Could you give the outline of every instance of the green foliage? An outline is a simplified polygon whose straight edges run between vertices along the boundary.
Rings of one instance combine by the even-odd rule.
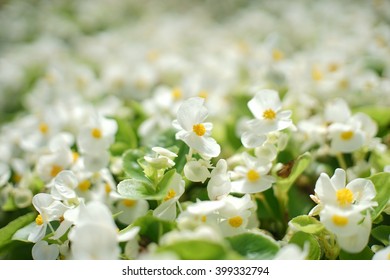
[[[188,240],[184,241],[178,241],[173,244],[169,245],[161,246],[158,250],[158,252],[171,252],[177,255],[180,259],[185,260],[222,260],[228,258],[228,252],[226,248],[222,245],[211,241],[203,240]]]
[[[312,217],[306,215],[302,215],[294,218],[290,221],[290,225],[296,230],[301,231],[308,234],[317,234],[324,230],[324,225],[316,219]]]
[[[126,179],[120,182],[117,187],[118,192],[123,196],[129,199],[137,200],[138,199],[157,200],[161,199],[165,197],[169,186],[175,174],[177,174],[175,170],[171,170],[166,173],[158,184],[154,184],[149,181],[134,179]]]
[[[270,237],[260,233],[244,233],[227,238],[232,248],[238,253],[247,259],[257,259],[259,260],[272,259],[276,254],[279,250],[279,245]]]
[[[321,257],[321,248],[319,243],[316,237],[312,234],[305,232],[301,231],[297,231],[299,232],[294,233],[289,242],[290,243],[299,245],[303,250],[307,245],[308,247],[308,254],[307,259],[314,260],[319,260]]]
[[[374,208],[374,210],[372,213],[372,220],[374,220],[380,215],[387,205],[390,200],[390,173],[389,173],[381,172],[383,173],[378,173],[368,178],[369,179],[371,180],[375,187],[377,193],[374,199],[378,204],[378,206]]]
[[[137,219],[132,225],[133,226],[139,226],[140,228],[140,233],[139,231],[140,236],[145,238],[149,241],[157,243],[162,235],[170,231],[175,228],[175,224],[174,222],[166,221],[160,219],[156,217],[154,217],[152,211],[151,211],[146,215]]]
[[[8,244],[12,241],[12,237],[15,233],[16,231],[34,221],[35,217],[36,217],[36,213],[29,213],[19,217],[4,227],[0,229],[0,249]]]
[[[340,254],[339,256],[340,260],[371,260],[374,254],[370,248],[369,247],[365,247],[361,252],[357,253],[349,253],[342,250],[341,249]]]
[[[382,245],[389,246],[390,244],[389,245],[390,234],[390,226],[386,225],[381,225],[372,229],[371,233],[374,238],[382,243],[384,244]]]

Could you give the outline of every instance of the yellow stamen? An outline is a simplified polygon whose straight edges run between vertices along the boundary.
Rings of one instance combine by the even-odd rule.
[[[336,193],[337,200],[340,206],[346,206],[350,205],[353,201],[353,194],[351,190],[344,188],[339,190]]]
[[[57,165],[54,164],[51,169],[50,173],[51,177],[54,177],[64,169],[61,166]]]
[[[275,111],[271,109],[268,109],[264,111],[263,114],[263,118],[267,120],[274,120],[276,117],[276,113]]]
[[[277,49],[274,49],[272,52],[272,56],[274,61],[279,61],[283,59],[284,57],[284,53],[281,51]]]
[[[237,228],[241,226],[243,222],[243,220],[241,216],[236,216],[231,218],[230,219],[229,217],[228,222],[232,227]]]
[[[20,174],[15,173],[12,177],[12,178],[15,183],[19,183],[21,181],[22,177]]]
[[[98,128],[94,128],[91,130],[91,134],[94,138],[99,139],[102,137],[102,133],[100,129]]]
[[[44,123],[40,123],[39,125],[39,129],[42,134],[47,134],[49,129],[49,128],[48,124]]]
[[[198,136],[202,136],[206,133],[206,129],[204,125],[202,124],[196,124],[194,125],[193,126],[193,130]]]
[[[319,69],[315,68],[312,71],[312,79],[316,81],[319,81],[323,79],[323,74]]]
[[[201,218],[201,220],[204,224],[207,220],[207,216],[203,215]]]
[[[44,223],[43,220],[42,216],[40,214],[36,217],[35,221],[38,226],[42,225]]]
[[[91,182],[88,180],[83,180],[83,181],[79,183],[78,188],[82,191],[87,191],[91,186]]]
[[[354,132],[352,131],[344,131],[346,132],[342,132],[340,135],[340,137],[341,139],[346,141],[351,139],[354,135]]]
[[[174,100],[180,100],[182,97],[182,92],[180,88],[174,88],[171,93]]]
[[[109,194],[111,192],[111,188],[109,184],[107,182],[105,185],[105,190],[106,194]]]
[[[337,215],[333,215],[332,218],[332,222],[337,226],[343,227],[344,226],[348,224],[348,218],[346,217],[341,216]]]
[[[176,192],[172,189],[170,189],[167,194],[165,198],[164,197],[164,201],[167,201],[175,197],[176,196]]]
[[[126,199],[125,198],[122,202],[125,206],[131,208],[129,207],[133,207],[136,203],[136,200]]]
[[[59,219],[60,222],[63,222],[64,220],[64,216],[60,216]]]
[[[78,160],[79,156],[80,155],[76,152],[72,152],[73,163],[74,163]]]
[[[207,99],[208,95],[208,92],[204,90],[201,90],[198,94],[198,96],[202,98]]]
[[[252,169],[250,169],[247,173],[247,177],[248,181],[253,183],[254,182],[258,181],[260,179],[260,175],[256,170]]]
[[[328,66],[329,73],[330,72],[335,72],[339,69],[340,65],[338,63],[332,62],[334,63],[330,63]]]
[[[339,87],[342,89],[347,89],[349,87],[349,83],[348,79],[341,79],[339,82]]]

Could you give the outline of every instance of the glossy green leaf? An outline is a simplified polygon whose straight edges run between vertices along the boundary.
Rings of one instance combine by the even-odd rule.
[[[153,215],[151,210],[148,214],[137,219],[132,225],[132,226],[136,226],[140,227],[139,235],[144,238],[145,238],[149,241],[157,243],[162,235],[170,231],[175,228],[175,224],[174,222],[162,220],[158,218],[153,216]]]
[[[143,158],[145,154],[144,152],[138,149],[131,149],[133,150],[128,150],[123,156],[123,168],[125,173],[132,178],[137,180],[146,182],[150,182],[150,180],[146,177],[144,173],[144,169],[142,167],[138,162],[138,160]]]
[[[158,249],[158,252],[171,252],[176,254],[180,259],[185,260],[222,260],[227,258],[228,253],[223,245],[211,241],[205,240],[186,240],[175,242],[174,244],[163,246]]]
[[[272,259],[276,254],[279,250],[279,245],[270,237],[260,233],[244,233],[230,237],[227,238],[227,239],[231,246],[233,250],[234,250],[238,253],[244,257],[248,259]]]
[[[320,233],[323,229],[324,231],[324,225],[316,219],[310,216],[306,215],[302,215],[292,219],[289,223],[291,227],[293,227],[295,230],[300,231],[311,234],[315,234]]]
[[[371,260],[374,254],[370,248],[369,247],[365,247],[361,252],[355,254],[346,252],[342,250],[340,251],[339,258],[341,260]]]
[[[177,154],[178,156],[174,159],[175,164],[174,168],[176,169],[178,173],[180,173],[182,172],[187,161],[186,156],[187,155],[189,151],[189,147],[184,142],[180,141],[179,151]]]
[[[368,178],[369,179],[371,180],[375,187],[377,193],[374,199],[378,204],[378,206],[374,208],[374,210],[372,213],[372,220],[374,220],[380,215],[387,205],[390,200],[390,173],[383,172],[374,175]]]
[[[321,257],[321,250],[320,245],[318,241],[314,235],[304,232],[300,231],[295,233],[294,233],[289,242],[290,243],[299,245],[303,250],[305,248],[305,246],[309,246],[309,250],[308,254],[307,259],[314,260],[319,260]]]
[[[372,229],[371,233],[374,238],[381,242],[386,246],[390,245],[389,244],[390,234],[390,226],[385,225],[381,225]]]
[[[371,166],[380,172],[384,170],[384,168],[386,165],[390,165],[390,151],[382,152],[380,153],[376,151],[373,151],[371,155],[369,161]]]
[[[0,229],[0,248],[1,248],[11,242],[12,238],[13,235],[21,228],[27,225],[33,221],[37,215],[36,213],[30,213],[23,215],[12,221],[7,225],[4,227]]]

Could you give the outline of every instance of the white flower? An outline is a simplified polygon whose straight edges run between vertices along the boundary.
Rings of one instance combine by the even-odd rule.
[[[77,188],[79,183],[77,178],[72,171],[66,170],[64,170],[59,173],[54,179],[51,190],[51,194],[55,199],[60,200],[66,200],[76,198],[76,193],[73,189]]]
[[[309,251],[309,246],[305,246],[310,244],[306,243],[303,249],[303,250],[297,245],[292,243],[284,246],[280,249],[273,259],[276,260],[304,260],[307,258]]]
[[[169,220],[173,221],[176,217],[176,205],[179,199],[185,190],[185,183],[181,176],[177,173],[175,173],[171,181],[166,195],[163,199],[163,201],[153,212],[154,216],[164,220]]]
[[[90,121],[85,126],[81,128],[80,132],[77,138],[77,142],[80,153],[91,154],[98,154],[105,150],[109,148],[114,141],[118,126],[115,120],[106,118],[102,116],[96,115],[90,119]]]
[[[172,160],[177,157],[177,155],[169,150],[161,147],[153,147],[152,150],[156,153],[156,157],[144,156],[145,161],[149,163],[153,168],[158,169],[165,169],[173,167],[176,163]]]
[[[243,193],[255,193],[262,192],[272,187],[272,185],[275,181],[275,178],[270,175],[267,175],[271,168],[271,165],[269,161],[265,159],[257,158],[253,157],[246,153],[243,153],[243,157],[244,165],[239,166],[235,167],[234,172],[232,172],[233,177],[238,177],[237,179],[232,181],[232,192]]]
[[[173,121],[173,125],[178,131],[175,138],[183,141],[191,148],[205,157],[217,157],[220,153],[221,149],[218,143],[211,137],[212,123],[208,122],[203,122],[207,119],[208,112],[204,105],[204,98],[197,97],[193,97],[182,103],[177,112],[177,119]]]
[[[354,209],[342,209],[330,206],[325,206],[320,215],[320,219],[327,229],[335,234],[339,245],[344,250],[351,253],[357,253],[363,250],[368,242],[371,230],[372,223],[370,213],[368,212],[364,215]]]
[[[331,178],[325,173],[321,173],[321,174],[317,181],[314,189],[316,196],[315,200],[319,200],[320,204],[311,211],[312,213],[317,212],[324,206],[329,205],[345,209],[348,208],[354,208],[359,211],[367,209],[377,205],[376,201],[372,201],[376,194],[375,188],[373,184],[370,180],[359,178],[353,180],[346,185],[346,174],[343,169],[337,168],[334,174]]]
[[[264,89],[257,92],[255,96],[247,103],[250,110],[255,117],[255,119],[249,120],[244,128],[245,130],[241,137],[241,141],[246,148],[252,148],[260,146],[267,140],[267,134],[271,132],[282,130],[292,126],[291,111],[287,110],[281,111],[282,105],[277,92],[273,90]]]
[[[75,226],[71,229],[68,235],[72,245],[71,248],[71,256],[73,259],[100,260],[110,260],[118,259],[121,250],[118,242],[127,241],[133,238],[138,234],[139,228],[133,228],[121,235],[117,233],[117,228],[112,216],[112,214],[106,205],[98,201],[93,201],[80,209],[78,216],[75,222]]]
[[[227,170],[227,164],[225,160],[224,159],[220,159],[217,163],[215,168],[213,169],[211,173],[211,177],[208,183],[207,188],[208,196],[210,200],[219,200],[225,197],[230,193],[231,189],[231,183]]]
[[[124,199],[120,201],[119,200],[115,210],[120,213],[117,218],[119,222],[128,225],[134,222],[136,219],[145,215],[149,209],[149,205],[147,201],[145,200],[136,200]]]
[[[73,155],[71,150],[67,147],[64,147],[51,153],[46,155],[42,155],[38,160],[36,166],[36,170],[38,174],[44,181],[49,182],[62,171],[70,167],[73,161]]]
[[[42,241],[39,241],[35,244],[34,245],[32,249],[32,256],[34,260],[56,260],[59,254],[59,246],[56,244],[51,244],[49,245],[47,241],[40,240]]]
[[[196,160],[194,159],[187,162],[184,167],[184,174],[187,179],[193,182],[200,182],[204,183],[210,176],[211,175],[209,169],[210,168],[212,167],[209,161],[207,160],[202,159]]]
[[[390,246],[387,246],[377,251],[374,255],[372,259],[373,260],[390,260]]]
[[[34,227],[28,236],[28,241],[36,242],[40,240],[45,236],[47,227],[50,222],[55,220],[59,220],[63,215],[65,211],[69,208],[60,202],[61,201],[54,200],[50,194],[42,193],[37,193],[33,198],[32,203],[35,208],[39,213],[35,221]]]

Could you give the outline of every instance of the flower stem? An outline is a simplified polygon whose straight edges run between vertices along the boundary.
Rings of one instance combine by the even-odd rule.
[[[343,155],[342,153],[338,153],[337,152],[336,157],[338,161],[339,166],[343,169],[345,170],[347,169],[347,165]]]

